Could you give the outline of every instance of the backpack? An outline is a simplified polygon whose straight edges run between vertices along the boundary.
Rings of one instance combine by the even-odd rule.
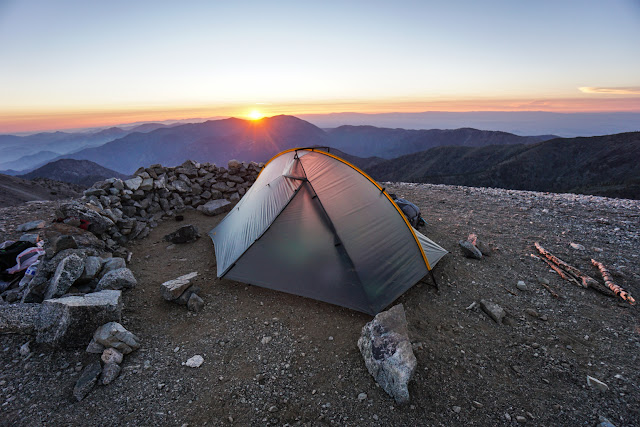
[[[420,209],[414,204],[405,199],[393,197],[394,201],[402,211],[410,224],[415,228],[417,228],[425,223],[420,214]]]

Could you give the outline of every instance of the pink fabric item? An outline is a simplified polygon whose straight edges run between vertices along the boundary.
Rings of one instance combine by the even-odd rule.
[[[45,251],[40,247],[35,246],[27,249],[20,253],[16,258],[17,264],[13,267],[6,270],[9,274],[14,274],[18,272],[22,271],[26,269],[31,265],[35,263],[41,255],[45,254]]]

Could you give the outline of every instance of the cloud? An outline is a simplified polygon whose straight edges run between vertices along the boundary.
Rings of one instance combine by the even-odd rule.
[[[629,95],[640,95],[640,87],[581,87],[577,88],[583,93],[602,94]]]

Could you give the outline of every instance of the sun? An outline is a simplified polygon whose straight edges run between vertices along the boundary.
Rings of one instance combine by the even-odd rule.
[[[263,118],[265,116],[258,110],[253,109],[248,115],[248,118],[251,120],[259,120]]]

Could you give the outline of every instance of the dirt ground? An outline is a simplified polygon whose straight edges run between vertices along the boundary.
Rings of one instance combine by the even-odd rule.
[[[559,257],[599,279],[589,261],[592,256],[610,267],[618,284],[640,298],[639,228],[640,208],[638,202],[593,197],[426,185],[396,184],[386,188],[420,205],[428,224],[420,230],[450,252],[433,270],[440,288],[437,292],[427,277],[396,300],[405,306],[418,367],[409,388],[412,403],[399,407],[369,376],[357,347],[360,330],[372,317],[329,304],[218,278],[212,242],[205,234],[223,218],[187,211],[183,222],[164,221],[145,239],[130,245],[133,256],[130,266],[138,281],[138,287],[124,293],[123,325],[142,339],[142,349],[125,356],[122,374],[112,385],[96,387],[81,403],[71,397],[80,369],[98,357],[79,350],[53,350],[31,343],[32,354],[27,359],[17,352],[28,336],[0,336],[1,367],[0,376],[0,425],[360,425],[475,425],[479,426],[518,425],[519,420],[535,426],[595,425],[601,415],[617,426],[640,426],[640,315],[637,307],[561,280],[540,261],[530,257],[536,240]],[[199,272],[194,283],[202,288],[205,309],[196,315],[161,298],[160,283],[193,271]],[[457,243],[473,231],[494,248],[493,256],[474,261],[463,257]],[[203,235],[197,242],[170,247],[161,238],[184,224],[195,224]],[[506,323],[499,325],[480,310],[466,310],[469,305],[482,299],[492,300],[508,312]],[[599,391],[587,386],[587,374],[607,383],[609,391]],[[181,365],[194,355],[202,355],[205,363],[197,369]],[[545,278],[561,298],[554,298],[538,281]],[[519,280],[526,282],[526,292],[515,288]],[[583,244],[584,250],[573,249],[569,243]]]

